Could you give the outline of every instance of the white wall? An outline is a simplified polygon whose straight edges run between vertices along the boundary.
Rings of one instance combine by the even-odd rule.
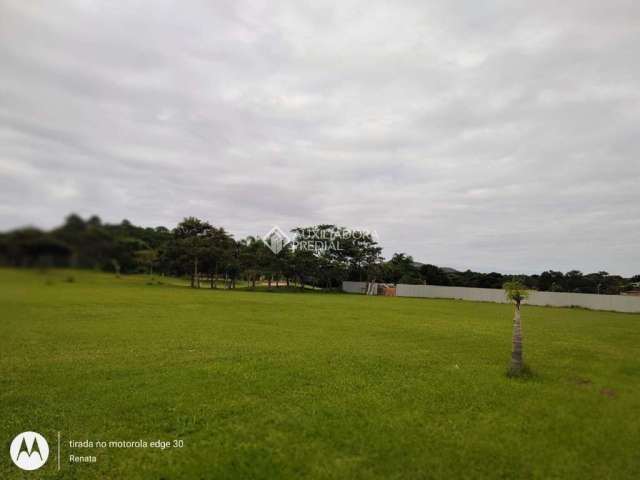
[[[553,292],[541,292],[535,291],[530,293],[530,297],[527,301],[528,304],[537,305],[565,306],[578,306],[595,310],[606,310],[624,312],[640,312],[640,297],[616,295],[603,295]]]
[[[566,307],[575,306],[597,310],[602,310],[624,312],[640,312],[640,297],[612,295],[602,295],[570,293],[530,291],[530,296],[526,303],[532,305]],[[502,290],[496,289],[435,286],[397,284],[397,296],[406,297],[439,298],[447,298],[502,303],[508,303]],[[350,293],[364,293],[366,282],[343,282],[343,291]]]
[[[504,291],[496,289],[472,288],[440,286],[410,285],[400,284],[397,287],[397,296],[412,297],[443,298],[450,298],[477,301],[486,301],[491,302],[506,303]]]
[[[366,286],[366,282],[362,282],[344,281],[342,284],[342,290],[347,293],[365,293]]]

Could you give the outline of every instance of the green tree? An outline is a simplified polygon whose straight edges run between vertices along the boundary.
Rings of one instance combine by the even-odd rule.
[[[206,240],[205,255],[205,261],[210,277],[210,288],[217,288],[217,284],[219,269],[224,267],[232,256],[236,245],[236,243],[230,234],[227,233],[224,228],[220,228],[212,227],[208,232]]]
[[[153,249],[147,249],[143,250],[139,250],[135,252],[136,262],[144,269],[145,273],[148,273],[149,275],[153,275],[153,269],[156,264],[158,260],[158,251]]]
[[[199,262],[207,255],[209,246],[208,235],[210,234],[212,227],[208,222],[192,217],[187,217],[173,230],[174,244],[174,252],[178,257],[180,262],[186,262],[193,267],[191,279],[191,286],[194,288],[200,288],[199,277]]]
[[[255,288],[256,283],[262,276],[270,273],[270,268],[274,255],[266,246],[260,238],[250,236],[239,242],[239,255],[240,265],[247,281],[251,282],[251,288]]]
[[[450,282],[445,272],[440,268],[434,265],[429,264],[425,264],[419,268],[420,274],[424,280],[428,285],[450,285]]]
[[[413,257],[404,253],[395,253],[389,261],[385,265],[385,280],[396,284],[400,283],[413,284],[419,284],[424,282],[421,278],[420,272],[415,263]]]

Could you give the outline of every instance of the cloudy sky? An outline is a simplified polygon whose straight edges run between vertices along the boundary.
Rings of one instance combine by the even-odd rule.
[[[274,224],[282,228],[327,222],[376,230],[388,256],[395,251],[406,251],[420,261],[484,271],[537,272],[548,269],[640,274],[640,2],[587,0],[354,2],[135,1],[0,1],[0,230],[24,225],[55,226],[72,210],[84,216],[96,213],[108,221],[128,220],[146,226],[173,225],[186,215],[199,216],[240,236],[265,233]]]

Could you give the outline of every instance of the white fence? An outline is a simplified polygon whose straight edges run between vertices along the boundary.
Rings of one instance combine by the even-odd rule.
[[[549,292],[531,291],[526,303],[530,305],[566,307],[574,306],[596,310],[627,312],[631,313],[640,312],[640,297],[628,296]],[[438,298],[446,298],[499,303],[507,303],[504,292],[498,289],[473,288],[423,285],[416,285],[398,284],[396,296],[405,297]],[[366,288],[366,282],[343,282],[343,291],[350,293],[364,293]]]

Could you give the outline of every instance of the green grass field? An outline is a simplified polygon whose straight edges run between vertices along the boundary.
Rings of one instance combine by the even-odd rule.
[[[171,283],[147,285],[148,277],[126,277],[84,272],[36,272],[0,270],[0,433],[4,445],[0,463],[0,478],[155,479],[235,478],[394,479],[421,478],[541,478],[640,478],[640,315],[532,307],[523,307],[525,358],[535,375],[525,380],[505,377],[510,351],[512,309],[508,306],[458,301],[370,297],[353,295],[194,290]],[[48,463],[38,472],[23,472],[13,465],[7,452],[14,435],[27,429],[43,433],[52,448]],[[72,449],[65,442],[81,440],[184,440],[182,449]],[[69,464],[69,454],[96,455],[96,464]],[[58,430],[62,439],[60,472],[56,460]]]

